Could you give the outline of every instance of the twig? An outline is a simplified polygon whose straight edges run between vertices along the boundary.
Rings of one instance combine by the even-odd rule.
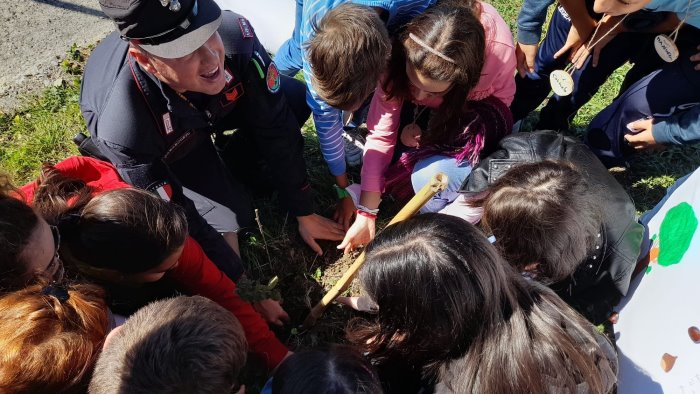
[[[262,223],[260,219],[259,213],[259,209],[255,208],[255,219],[258,225],[258,227],[262,237],[268,261],[268,263],[271,267],[271,258],[266,240],[265,232],[264,232]]]

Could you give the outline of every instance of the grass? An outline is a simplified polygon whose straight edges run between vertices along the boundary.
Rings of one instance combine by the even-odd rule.
[[[323,242],[324,256],[317,256],[304,245],[296,230],[296,221],[280,210],[276,195],[255,199],[254,203],[259,212],[262,234],[252,236],[242,243],[242,251],[252,277],[260,279],[264,283],[274,276],[279,276],[281,295],[294,323],[281,330],[277,330],[278,336],[292,348],[312,346],[331,341],[342,341],[345,322],[354,315],[341,307],[330,307],[324,316],[311,331],[300,333],[296,326],[302,322],[310,307],[320,299],[325,290],[332,286],[352,260],[351,256],[344,256],[336,250],[334,242]],[[71,79],[59,86],[51,87],[38,97],[29,99],[23,108],[10,115],[0,115],[0,168],[4,168],[19,185],[36,178],[41,162],[55,162],[78,152],[71,140],[75,133],[86,130],[78,107],[79,81]],[[631,168],[613,173],[635,200],[639,213],[649,209],[660,199],[674,180],[694,170],[700,162],[700,150],[697,146],[672,147],[661,152],[639,154],[630,160]],[[331,178],[321,156],[313,127],[309,122],[303,129],[306,141],[305,154],[310,178],[314,189],[317,212],[331,217],[335,199]],[[572,124],[574,133],[581,134],[592,118],[616,96],[625,71],[624,67],[614,74],[586,106],[582,108]],[[514,31],[520,1],[495,0],[491,3],[498,9]],[[80,74],[85,51],[72,47],[64,65],[68,74]],[[382,215],[386,221],[397,208],[389,203],[383,207]],[[359,174],[355,171],[349,175],[359,182]],[[247,381],[259,381],[259,377],[251,376]]]

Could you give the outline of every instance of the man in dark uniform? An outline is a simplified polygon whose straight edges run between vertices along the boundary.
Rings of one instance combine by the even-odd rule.
[[[240,183],[233,178],[224,162],[238,164],[245,155],[247,168],[233,168],[242,174],[259,169],[256,159],[262,157],[283,203],[290,213],[297,217],[302,238],[317,252],[322,253],[314,239],[340,240],[343,236],[342,227],[313,213],[311,194],[303,158],[303,139],[299,131],[309,114],[304,104],[291,109],[295,102],[303,104],[304,84],[281,76],[246,19],[231,12],[222,12],[212,0],[100,0],[101,8],[116,24],[118,31],[110,35],[95,49],[86,66],[80,99],[81,109],[92,137],[90,142],[98,155],[114,164],[123,178],[134,186],[151,190],[182,205],[186,209],[191,235],[200,242],[209,257],[232,279],[237,280],[243,272],[240,260],[231,250],[237,249],[236,231],[253,223],[251,202]],[[220,146],[221,158],[212,140],[212,133],[223,139],[223,131],[235,130],[226,147]],[[298,87],[299,99],[288,104],[288,95],[294,95]],[[242,140],[250,144],[241,148]]]

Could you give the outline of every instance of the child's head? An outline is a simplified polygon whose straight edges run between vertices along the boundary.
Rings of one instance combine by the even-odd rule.
[[[579,384],[586,384],[594,392],[602,392],[615,380],[614,352],[605,353],[595,336],[595,328],[569,307],[547,288],[523,278],[499,256],[498,252],[474,226],[458,218],[439,214],[425,214],[386,228],[367,248],[366,262],[360,273],[360,283],[369,298],[377,303],[379,312],[374,321],[356,320],[349,326],[348,335],[351,341],[369,353],[369,357],[380,363],[403,362],[421,368],[425,377],[437,379],[455,392],[545,392],[554,387],[563,392],[575,392]]]
[[[379,313],[374,322],[356,321],[351,324],[349,339],[370,351],[374,358],[399,358],[421,365],[429,366],[463,354],[484,325],[488,325],[504,313],[502,307],[504,300],[517,290],[510,288],[510,272],[496,251],[476,228],[455,217],[437,214],[424,214],[386,228],[366,248],[366,262],[359,275],[361,285],[367,296],[378,305]]]
[[[110,327],[109,311],[104,300],[104,293],[99,287],[85,284],[55,284],[39,283],[0,297],[0,348],[2,352],[0,359],[0,393],[56,393],[85,392],[93,368]]]
[[[433,134],[444,134],[443,128],[456,128],[458,119],[462,112],[469,92],[476,86],[480,78],[485,59],[485,30],[479,19],[480,9],[478,2],[466,2],[462,4],[455,2],[447,2],[438,4],[412,20],[394,42],[387,78],[382,85],[390,97],[403,97],[421,105],[433,97],[443,97],[443,102],[437,115],[433,116],[429,128]],[[431,141],[431,137],[429,133],[426,137]]]
[[[191,297],[182,296],[154,302],[139,310],[111,335],[97,363],[90,386],[90,392],[100,394],[133,392],[142,393],[230,393],[236,384],[239,371],[245,363],[247,352],[247,344],[241,325],[231,313],[211,300],[198,296]]]
[[[472,203],[483,208],[482,226],[496,237],[496,245],[506,259],[521,272],[527,271],[540,282],[547,283],[557,282],[568,278],[591,253],[596,244],[600,242],[601,220],[599,210],[583,174],[570,162],[548,160],[535,163],[526,163],[512,168],[490,186],[485,197]]]
[[[343,3],[327,13],[315,26],[315,34],[307,44],[306,50],[313,73],[311,80],[314,89],[318,95],[330,105],[337,108],[350,111],[355,111],[374,90],[381,74],[385,69],[391,46],[387,30],[376,11],[369,7],[351,3]]]
[[[412,20],[401,34],[393,52],[396,56],[392,57],[392,70],[397,72],[391,76],[397,89],[407,89],[414,100],[421,101],[429,93],[418,89],[412,76],[416,74],[428,79],[451,84],[449,88],[468,93],[479,81],[484,62],[485,40],[485,31],[474,9],[451,3],[443,3],[430,9]]]
[[[0,292],[11,291],[22,288],[37,278],[42,278],[47,280],[60,279],[63,272],[62,264],[58,256],[58,249],[60,245],[60,235],[55,227],[50,226],[36,214],[34,210],[19,199],[0,193]]]
[[[296,353],[289,357],[279,366],[277,372],[273,375],[272,394],[300,394],[325,393],[344,394],[381,393],[381,387],[373,367],[359,352],[348,346],[334,345],[327,350],[307,350]]]
[[[82,181],[65,177],[57,170],[47,169],[35,196],[35,208],[48,220],[57,224],[62,237],[61,257],[67,264],[72,265],[89,275],[99,272],[122,280],[139,283],[156,281],[177,262],[187,236],[187,221],[182,209],[146,191],[131,188],[110,190],[94,196]]]

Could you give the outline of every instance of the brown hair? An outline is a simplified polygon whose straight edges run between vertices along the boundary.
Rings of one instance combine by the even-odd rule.
[[[483,207],[482,227],[495,236],[497,247],[508,261],[522,272],[531,263],[539,263],[532,273],[538,281],[547,284],[563,280],[571,276],[577,268],[591,253],[601,229],[602,220],[599,207],[591,196],[590,187],[583,175],[571,162],[547,160],[535,163],[524,163],[511,169],[489,186],[484,197],[471,202],[470,205]]]
[[[246,359],[247,345],[242,327],[236,318],[227,310],[210,300],[199,296],[189,297],[182,296],[154,302],[136,312],[109,341],[97,363],[89,391],[98,394],[135,392],[140,393],[219,393],[230,392]]]
[[[306,49],[312,70],[311,83],[317,94],[331,106],[342,109],[349,109],[360,104],[373,92],[381,75],[385,69],[390,52],[391,42],[386,28],[375,10],[370,7],[351,3],[344,3],[329,11],[314,27],[315,35],[308,41]]]
[[[102,289],[93,285],[83,284],[51,285],[58,286],[67,292],[68,299],[61,301],[58,297],[46,294],[46,283],[40,283],[0,297],[0,348],[2,352],[0,359],[0,393],[30,393],[45,392],[58,393],[85,392],[92,370],[110,326],[109,314]]]
[[[0,292],[15,290],[26,286],[31,279],[31,273],[27,271],[27,262],[23,261],[22,254],[39,224],[39,218],[32,208],[19,199],[6,195],[3,190],[0,194]],[[13,190],[8,187],[5,191]]]
[[[528,282],[507,264],[479,230],[464,220],[447,215],[428,213],[388,227],[367,246],[365,263],[358,277],[365,292],[379,307],[379,312],[373,320],[354,319],[348,329],[348,338],[379,363],[400,361],[421,368],[426,378],[436,379],[458,393],[576,392],[579,385],[585,385],[591,393],[600,393],[610,389],[615,380],[617,360],[610,344],[598,334],[593,326],[556,296],[551,290],[533,281]]]
[[[410,85],[406,72],[407,61],[423,76],[439,81],[452,82],[451,89],[443,96],[443,103],[435,114],[431,116],[426,133],[421,138],[421,144],[443,143],[452,139],[463,129],[460,117],[466,108],[468,93],[478,84],[485,59],[485,30],[479,19],[481,7],[478,1],[442,2],[413,19],[399,36],[394,40],[388,74],[383,83],[383,88],[387,93],[387,99],[398,97],[410,98]],[[436,51],[454,60],[454,64],[428,50],[409,37],[412,34]]]
[[[93,197],[93,191],[81,180],[67,177],[51,166],[44,166],[40,183],[36,191],[34,204],[35,208],[47,221],[58,225],[62,238],[61,257],[66,264],[76,266],[87,265],[92,267],[112,269],[127,274],[144,272],[157,266],[184,244],[187,234],[187,222],[183,210],[175,204],[170,203],[146,191],[134,188],[110,190]]]

